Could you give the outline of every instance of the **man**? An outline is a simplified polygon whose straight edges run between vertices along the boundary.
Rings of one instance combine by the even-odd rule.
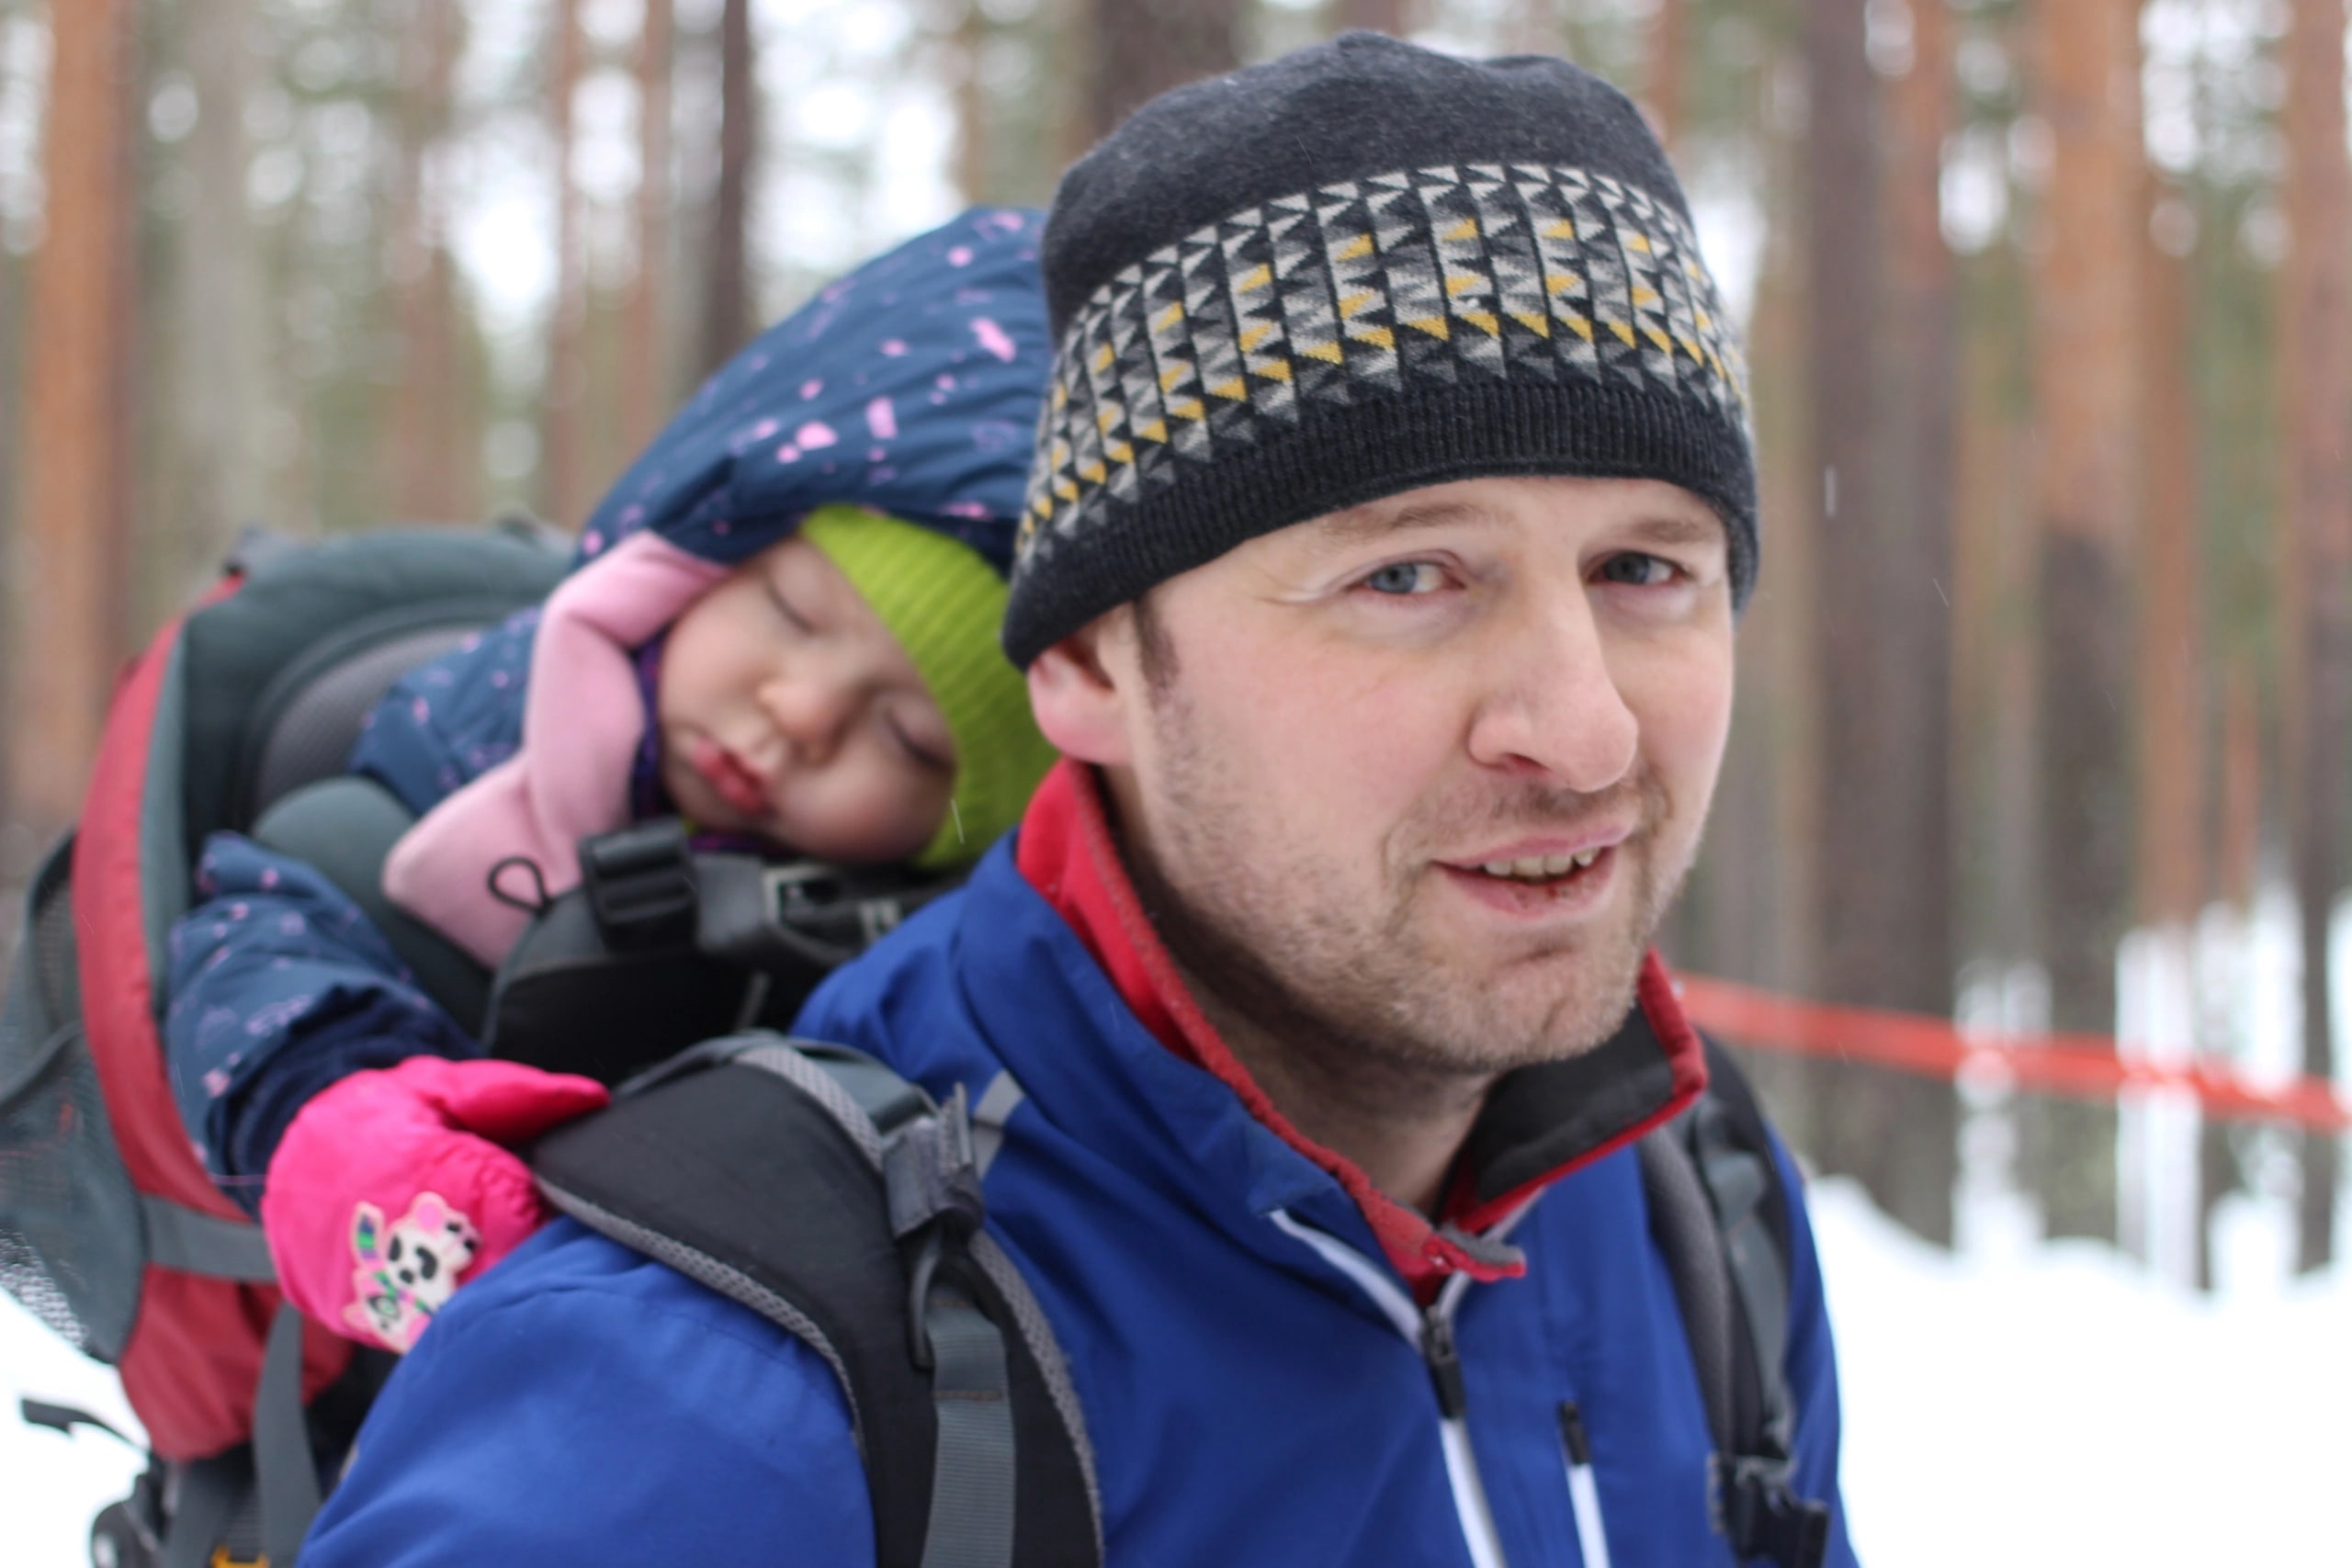
[[[1015,1104],[987,1176],[988,1226],[1045,1307],[1083,1406],[1111,1563],[1729,1563],[1707,1507],[1709,1430],[1670,1277],[1653,1242],[1631,1140],[1689,1103],[1704,1079],[1699,1046],[1646,943],[1694,857],[1729,723],[1735,611],[1757,570],[1754,484],[1738,358],[1663,153],[1622,96],[1556,60],[1465,62],[1362,33],[1157,99],[1065,177],[1042,251],[1059,355],[1005,634],[1042,727],[1067,758],[969,885],[827,984],[801,1032],[868,1050],[933,1090]],[[846,1405],[825,1363],[766,1321],[622,1248],[562,1224],[458,1298],[392,1385],[304,1562],[872,1562],[873,1530]],[[1838,1400],[1820,1278],[1786,1158],[1792,1244],[1785,1371],[1795,1405],[1795,1489],[1831,1503],[1829,1562],[1852,1561],[1837,1494]]]

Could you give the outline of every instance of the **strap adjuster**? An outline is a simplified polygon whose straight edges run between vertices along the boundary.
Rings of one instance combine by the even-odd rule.
[[[683,821],[664,818],[582,840],[580,847],[582,884],[599,931],[609,946],[618,951],[638,951],[691,942],[696,933],[699,899],[688,839]]]
[[[1741,1560],[1762,1556],[1782,1568],[1821,1568],[1826,1550],[1830,1512],[1824,1502],[1798,1497],[1788,1483],[1788,1461],[1753,1455],[1716,1456],[1711,1467],[1718,1522]]]
[[[901,1242],[934,1225],[960,1239],[978,1230],[985,1210],[968,1118],[968,1097],[961,1084],[934,1114],[919,1117],[890,1136],[882,1148],[882,1162],[892,1234]]]
[[[935,1113],[917,1118],[892,1134],[883,1145],[882,1165],[891,1232],[899,1242],[911,1245],[906,1314],[910,1360],[927,1373],[937,1364],[930,1329],[933,1281],[944,1258],[979,1230],[986,1212],[970,1130],[967,1092],[962,1084]]]

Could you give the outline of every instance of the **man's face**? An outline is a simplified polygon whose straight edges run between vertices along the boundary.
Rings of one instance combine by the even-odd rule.
[[[1141,608],[1104,623],[1098,657],[1120,699],[1125,754],[1107,772],[1138,883],[1177,959],[1216,998],[1288,1042],[1422,1071],[1491,1073],[1578,1053],[1608,1038],[1627,1012],[1645,946],[1694,859],[1728,728],[1733,690],[1733,622],[1724,528],[1704,502],[1661,481],[1531,477],[1467,480],[1419,490],[1262,536],[1163,585]]]

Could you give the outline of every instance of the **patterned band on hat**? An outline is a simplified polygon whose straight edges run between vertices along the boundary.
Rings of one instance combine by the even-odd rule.
[[[1523,449],[1521,471],[1664,471],[1736,512],[1751,506],[1745,369],[1736,340],[1682,214],[1634,186],[1577,167],[1512,163],[1429,166],[1337,182],[1248,209],[1197,230],[1112,276],[1074,312],[1061,340],[1020,535],[1020,576],[1136,508],[1188,510],[1180,493],[1233,460],[1268,459],[1305,424],[1331,424],[1336,411],[1489,386],[1629,393],[1603,400],[1659,437],[1634,440],[1631,461],[1544,462],[1545,452]],[[1520,443],[1544,441],[1521,409]]]

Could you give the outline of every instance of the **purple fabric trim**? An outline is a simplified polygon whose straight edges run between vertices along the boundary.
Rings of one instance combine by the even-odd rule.
[[[645,719],[644,731],[632,766],[629,796],[632,820],[640,821],[677,813],[662,782],[658,705],[660,672],[668,633],[666,628],[638,650],[634,662]]]

